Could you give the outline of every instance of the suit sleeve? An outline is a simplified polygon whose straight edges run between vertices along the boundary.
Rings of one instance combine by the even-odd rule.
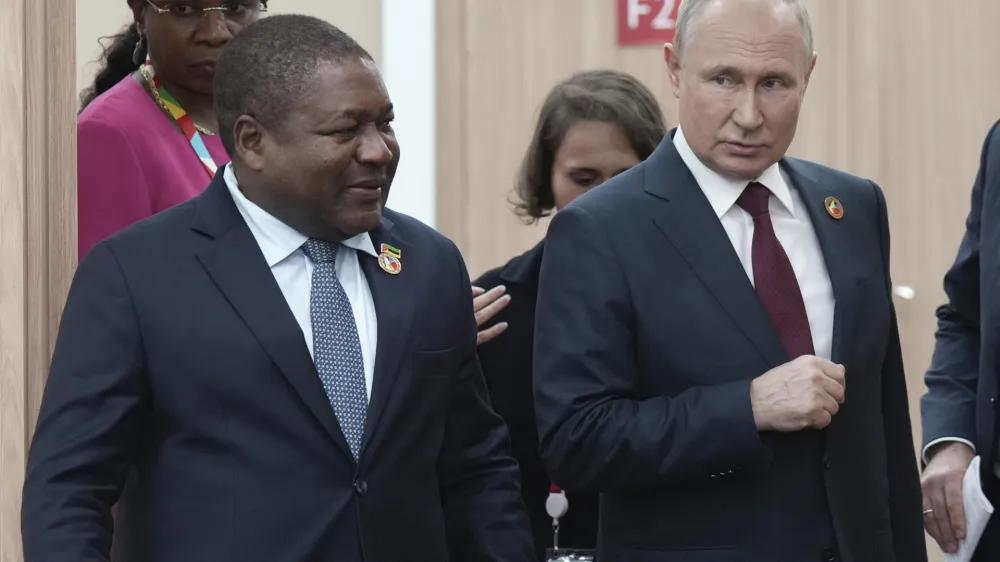
[[[890,272],[890,234],[886,204],[883,193],[877,185],[873,184],[878,205],[879,231],[886,293],[890,303],[892,320],[887,349],[882,370],[882,405],[883,425],[887,462],[887,480],[889,484],[889,503],[893,541],[897,559],[918,562],[927,560],[926,544],[922,516],[922,496],[909,411],[909,401],[896,313],[892,301],[892,284]]]
[[[78,255],[80,260],[97,243],[128,226],[152,215],[152,204],[145,174],[131,142],[125,133],[112,124],[94,120],[85,120],[78,125]]]
[[[534,356],[534,392],[542,459],[553,480],[564,489],[608,492],[704,482],[714,473],[744,470],[766,470],[767,456],[756,429],[751,405],[749,380],[689,389],[674,396],[646,397],[639,386],[635,361],[635,318],[632,308],[643,304],[633,300],[605,230],[584,208],[570,206],[556,214],[549,228],[542,264],[537,305]]]
[[[455,306],[456,346],[460,360],[459,371],[455,377],[442,450],[438,465],[442,502],[446,520],[450,559],[456,562],[528,562],[536,558],[526,510],[521,499],[518,466],[511,456],[508,431],[502,420],[492,409],[476,350],[476,327],[472,304],[471,284],[463,261],[457,249],[451,246],[456,259],[459,286],[452,289],[460,298]]]
[[[937,309],[938,325],[931,365],[925,375],[927,393],[921,398],[921,408],[925,456],[928,446],[944,440],[959,440],[971,444],[975,442],[975,419],[980,349],[980,242],[981,214],[984,191],[995,181],[992,171],[1000,145],[996,138],[1000,133],[1000,121],[988,133],[982,149],[979,169],[972,191],[970,211],[966,221],[966,230],[955,261],[944,277],[944,288],[949,301]]]
[[[108,562],[113,530],[111,507],[117,501],[131,465],[148,396],[142,347],[135,311],[125,279],[110,249],[101,243],[81,263],[73,281],[64,311],[43,396],[37,427],[30,445],[22,501],[22,534],[25,562]]]

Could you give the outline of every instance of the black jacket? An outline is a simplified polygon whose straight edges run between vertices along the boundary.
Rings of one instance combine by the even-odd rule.
[[[540,560],[544,560],[544,551],[553,544],[552,520],[545,511],[545,502],[549,492],[550,480],[542,466],[538,451],[538,434],[533,403],[532,372],[535,306],[538,280],[544,245],[543,241],[529,251],[482,275],[473,284],[487,290],[503,284],[512,298],[509,305],[481,329],[504,321],[510,325],[500,336],[479,346],[479,356],[495,410],[507,422],[512,442],[512,454],[520,465],[522,477],[522,496],[530,515],[535,544]],[[598,494],[567,491],[569,511],[560,521],[560,548],[595,548],[598,517]]]

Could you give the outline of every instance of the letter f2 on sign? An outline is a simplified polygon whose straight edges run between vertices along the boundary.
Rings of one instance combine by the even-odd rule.
[[[661,46],[665,43],[674,41],[675,24],[680,0],[618,0],[618,42],[619,46],[644,45],[652,45]]]

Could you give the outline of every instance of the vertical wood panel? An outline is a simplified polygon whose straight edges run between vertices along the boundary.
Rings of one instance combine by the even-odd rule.
[[[1000,60],[1000,36],[994,28],[1000,19],[1000,1],[967,0],[953,10],[934,0],[809,0],[819,56],[791,153],[872,179],[884,189],[889,204],[894,284],[914,287],[916,299],[897,301],[915,431],[919,437],[918,397],[925,391],[922,380],[933,347],[934,309],[943,302],[942,275],[953,259],[963,230],[983,136],[1000,114],[1000,74],[994,61]],[[452,14],[439,28],[439,34],[464,37],[466,67],[440,66],[438,84],[456,80],[465,82],[464,108],[452,98],[448,106],[465,117],[465,136],[439,135],[439,152],[464,163],[464,170],[443,171],[439,178],[439,200],[465,200],[463,216],[438,216],[443,230],[460,244],[473,276],[521,252],[544,235],[545,224],[527,229],[513,217],[506,202],[541,101],[549,88],[575,70],[607,66],[633,73],[659,96],[668,123],[676,123],[676,109],[659,48],[619,48],[615,43],[615,2],[608,0],[505,0],[441,0],[466,6],[460,22]]]
[[[74,35],[75,14],[73,0],[0,0],[0,78],[0,132],[0,278],[0,562],[21,561],[20,526],[20,501],[28,439],[33,429],[59,317],[76,262],[75,54]]]
[[[436,135],[438,139],[448,139],[446,143],[439,142],[435,152],[437,181],[436,228],[456,241],[464,241],[468,238],[467,210],[469,191],[464,185],[467,180],[466,141],[466,72],[467,68],[465,34],[460,32],[465,26],[465,0],[438,0],[436,7],[436,97]]]
[[[25,334],[25,317],[24,202],[26,177],[25,116],[25,0],[1,0],[0,9],[4,15],[0,20],[0,105],[5,110],[0,113],[0,205],[0,351],[0,562],[16,562],[20,557],[19,512],[20,484],[23,480],[25,452]]]

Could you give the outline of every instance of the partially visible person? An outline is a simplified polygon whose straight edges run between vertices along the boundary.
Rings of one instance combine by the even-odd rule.
[[[1000,418],[995,404],[1000,382],[1000,275],[1000,125],[999,121],[989,130],[982,148],[979,171],[972,190],[971,209],[966,222],[966,231],[954,263],[943,280],[948,302],[937,309],[938,326],[932,363],[925,377],[927,392],[921,399],[925,466],[923,471],[924,521],[927,531],[945,552],[954,553],[968,530],[962,493],[964,476],[975,456],[980,456],[980,477],[986,494],[996,508],[1000,508]],[[994,562],[1000,559],[1000,516],[994,513],[975,553],[974,562]]]
[[[266,10],[267,0],[126,0],[135,21],[112,39],[102,56],[103,64],[92,85],[81,94],[82,110],[78,118],[78,252],[80,260],[93,245],[122,228],[202,193],[218,168],[230,160],[219,139],[212,92],[215,65],[221,51],[237,33]]]
[[[649,157],[666,133],[662,114],[654,95],[634,77],[615,70],[595,70],[577,73],[553,88],[546,98],[517,181],[515,211],[530,224],[561,209],[582,194]],[[545,244],[544,240],[529,251],[484,274],[474,282],[475,288],[490,296],[505,292],[495,302],[506,306],[496,312],[488,307],[479,310],[480,336],[488,340],[479,344],[479,356],[496,411],[505,419],[511,434],[513,455],[522,469],[522,496],[531,517],[536,549],[541,561],[546,548],[553,546],[553,523],[544,506],[552,484],[538,456],[538,433],[534,414],[532,386],[532,352],[534,336],[534,320],[539,271]],[[560,518],[560,546],[593,549],[597,540],[598,496],[594,492],[564,491],[570,506],[567,514]]]
[[[25,562],[107,562],[113,534],[121,560],[149,562],[401,562],[531,562],[534,551],[506,427],[492,410],[477,357],[470,279],[456,245],[419,221],[384,208],[401,152],[393,131],[393,106],[372,57],[343,31],[314,17],[283,15],[259,20],[235,38],[219,59],[215,101],[222,139],[233,159],[200,196],[133,225],[97,244],[81,263],[69,293],[28,458],[21,517]],[[109,510],[119,497],[129,465],[138,467],[137,486],[118,503],[121,520],[113,524]]]
[[[547,235],[538,284],[534,353],[535,399],[543,464],[563,487],[601,492],[598,560],[620,562],[926,562],[918,472],[890,276],[890,234],[882,189],[869,180],[788,156],[816,58],[805,0],[686,0],[680,5],[674,43],[665,47],[667,69],[678,100],[678,123],[648,159],[582,196],[553,216]]]

